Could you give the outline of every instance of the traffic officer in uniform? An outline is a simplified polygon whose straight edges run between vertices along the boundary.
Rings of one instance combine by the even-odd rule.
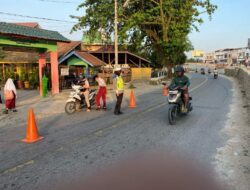
[[[114,72],[115,76],[114,81],[113,80],[114,87],[116,94],[117,100],[114,112],[115,115],[119,115],[123,113],[121,111],[121,107],[124,91],[124,83],[121,75],[122,71],[121,68],[117,67]]]

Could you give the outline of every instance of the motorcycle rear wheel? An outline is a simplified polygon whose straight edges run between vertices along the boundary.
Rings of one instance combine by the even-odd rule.
[[[65,112],[69,115],[70,115],[76,112],[76,103],[74,102],[67,102],[65,106]]]
[[[177,109],[178,108],[174,105],[175,106],[171,106],[168,111],[168,116],[169,124],[171,125],[175,125],[176,123]]]
[[[96,95],[94,95],[91,100],[90,102],[91,106],[94,106],[96,102]]]

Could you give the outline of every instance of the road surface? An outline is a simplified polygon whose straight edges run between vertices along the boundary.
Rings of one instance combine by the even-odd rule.
[[[17,131],[21,130],[17,126],[2,128],[0,130],[0,189],[7,189],[32,190],[38,188],[46,189],[65,181],[87,175],[100,168],[106,167],[120,159],[124,159],[131,154],[151,150],[158,148],[165,151],[172,150],[176,150],[188,156],[193,157],[202,163],[213,166],[214,156],[216,152],[216,148],[222,147],[227,139],[220,131],[223,127],[227,119],[226,116],[229,111],[229,106],[232,100],[231,90],[232,86],[231,82],[225,78],[221,77],[217,80],[207,75],[193,74],[191,80],[191,95],[193,98],[193,111],[186,117],[179,118],[175,126],[169,126],[167,118],[168,106],[166,102],[166,97],[162,97],[162,91],[158,90],[136,97],[137,109],[123,108],[124,114],[120,116],[114,116],[112,110],[102,111],[98,112],[94,111],[87,115],[83,112],[70,116],[62,115],[40,122],[39,125],[46,126],[40,129],[40,135],[46,137],[41,141],[32,145],[28,144],[20,143],[20,135]]]

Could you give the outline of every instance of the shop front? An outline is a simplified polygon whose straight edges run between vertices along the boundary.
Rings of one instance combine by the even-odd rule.
[[[59,59],[60,77],[60,88],[62,89],[67,88],[71,88],[71,84],[76,82],[83,75],[89,78],[91,82],[91,77],[98,73],[105,64],[105,63],[91,55],[85,52],[73,51],[66,56]],[[67,72],[62,72],[62,71],[66,71]]]
[[[9,62],[1,60],[2,61],[1,65],[2,79],[4,82],[8,78],[12,78],[17,81],[17,85],[20,87],[24,86],[28,87],[29,83],[34,82],[39,83],[40,94],[42,95],[42,77],[45,73],[49,73],[52,94],[56,94],[59,93],[59,80],[58,63],[57,42],[64,42],[66,43],[70,41],[57,32],[53,31],[45,30],[38,28],[33,28],[25,26],[21,26],[14,24],[10,23],[0,22],[0,46],[4,51],[9,52],[19,52],[24,55],[28,53],[34,53],[36,61],[29,63],[30,62],[25,63],[20,60],[23,56],[15,56],[15,59],[19,60],[17,63],[11,61]],[[4,55],[5,60],[9,58],[8,56]],[[39,76],[37,82],[35,79]],[[50,64],[48,66],[48,60]],[[45,72],[48,70],[49,68],[49,72]]]

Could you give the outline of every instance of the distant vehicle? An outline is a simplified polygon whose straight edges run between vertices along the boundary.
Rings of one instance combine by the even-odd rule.
[[[201,68],[200,72],[201,70],[201,74],[205,75],[205,69],[203,68]]]
[[[214,70],[214,79],[217,79],[218,77],[218,70]]]
[[[211,74],[211,70],[212,69],[208,68],[208,74]]]

